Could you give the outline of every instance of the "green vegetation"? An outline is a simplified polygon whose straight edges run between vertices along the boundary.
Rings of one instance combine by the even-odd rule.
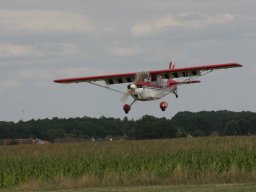
[[[0,122],[0,139],[36,138],[52,141],[57,138],[81,138],[85,139],[90,138],[121,137],[131,139],[152,139],[169,138],[184,137],[188,135],[197,136],[222,135],[224,136],[241,135],[251,135],[256,134],[256,113],[248,112],[213,111],[211,112],[200,112],[196,113],[188,112],[182,112],[178,113],[171,119],[161,118],[157,118],[147,115],[135,121],[135,120],[108,118],[102,117],[98,119],[86,117],[65,119],[56,118],[39,120],[21,121],[16,123],[12,122]]]
[[[74,192],[72,191],[81,192],[134,192],[186,192],[231,192],[229,191],[236,192],[255,192],[256,185],[251,183],[248,183],[244,184],[218,184],[196,185],[172,185],[164,186],[166,185],[144,186],[140,186],[118,187],[99,187],[95,188],[95,187],[90,188],[60,189],[50,190],[45,189],[37,190],[35,191],[48,192]],[[30,189],[26,188],[13,188],[9,189],[0,189],[0,191],[5,192],[12,191],[10,192],[21,191],[31,191]]]
[[[67,144],[41,145],[22,145],[4,146],[0,147],[0,187],[10,187],[17,186],[21,189],[55,189],[64,188],[105,187],[155,185],[186,184],[238,183],[248,183],[256,181],[256,137],[252,136],[242,137],[219,137],[197,138],[189,138],[158,140],[134,141],[91,142]]]

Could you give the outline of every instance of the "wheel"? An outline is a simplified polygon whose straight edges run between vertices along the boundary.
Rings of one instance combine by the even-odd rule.
[[[162,111],[165,111],[168,106],[168,103],[163,101],[163,102],[160,103],[160,107]]]
[[[127,115],[131,109],[130,105],[126,104],[123,106],[124,113],[125,112]]]

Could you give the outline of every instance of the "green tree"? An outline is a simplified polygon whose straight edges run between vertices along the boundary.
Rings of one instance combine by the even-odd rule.
[[[226,135],[238,135],[239,133],[239,126],[237,121],[235,120],[231,120],[233,121],[228,122],[225,127],[223,132],[225,136]]]

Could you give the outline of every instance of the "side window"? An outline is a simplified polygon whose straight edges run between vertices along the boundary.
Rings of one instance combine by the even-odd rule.
[[[151,78],[152,83],[153,82],[157,81],[157,79],[156,75],[152,75]]]

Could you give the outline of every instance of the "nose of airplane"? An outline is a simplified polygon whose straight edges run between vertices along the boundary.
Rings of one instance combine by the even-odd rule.
[[[138,87],[134,84],[131,84],[130,87],[130,89],[134,90]]]

